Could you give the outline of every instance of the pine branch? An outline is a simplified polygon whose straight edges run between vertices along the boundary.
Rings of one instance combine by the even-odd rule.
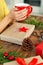
[[[43,31],[43,22],[41,22],[36,19],[32,16],[29,17],[25,20],[23,21],[27,24],[31,24],[35,25],[36,29],[42,29]]]
[[[8,60],[8,57],[4,58],[4,52],[0,52],[0,64],[8,62],[10,62],[10,60]],[[23,55],[20,56],[20,54],[18,52],[14,51],[10,52],[8,52],[9,56],[14,56],[15,58],[18,57],[23,57]]]

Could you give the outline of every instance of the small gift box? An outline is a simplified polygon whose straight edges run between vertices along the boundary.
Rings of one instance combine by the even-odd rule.
[[[16,43],[17,44],[22,45],[22,41],[26,38],[30,36],[34,30],[35,26],[34,25],[26,24],[22,23],[14,22],[11,26],[6,29],[0,36],[1,40],[7,41],[12,43]]]

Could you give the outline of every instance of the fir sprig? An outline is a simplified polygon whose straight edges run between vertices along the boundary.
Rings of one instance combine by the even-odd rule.
[[[43,29],[43,22],[41,22],[36,19],[34,18],[36,17],[31,16],[29,17],[25,20],[23,21],[28,24],[31,24],[36,25],[34,26],[38,29]]]
[[[0,52],[0,64],[8,62],[10,62],[10,60],[8,60],[8,57],[4,58],[4,52]],[[13,52],[8,52],[9,56],[14,56],[15,58],[18,57],[23,57],[23,55],[21,55],[17,52],[15,51],[11,51]]]

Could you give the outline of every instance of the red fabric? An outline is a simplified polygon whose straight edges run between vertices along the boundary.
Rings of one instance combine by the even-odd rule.
[[[36,48],[36,55],[38,55],[42,56],[43,54],[43,42],[41,42]]]

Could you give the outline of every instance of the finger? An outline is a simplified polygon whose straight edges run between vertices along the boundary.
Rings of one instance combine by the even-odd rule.
[[[17,21],[25,20],[27,18],[25,17],[20,19]]]
[[[18,10],[14,5],[13,9],[14,11],[18,11]]]
[[[26,13],[24,16],[16,17],[15,18],[19,20],[20,19],[24,18],[26,15]]]
[[[25,15],[25,17],[17,19],[17,21],[25,20],[27,17]]]
[[[20,13],[16,15],[17,17],[22,16],[23,16],[28,13],[26,12],[29,10],[25,10],[25,11]]]
[[[19,11],[15,11],[16,14],[19,14],[26,11],[27,9],[26,8],[24,9]]]
[[[18,11],[17,8],[14,7],[11,9],[13,12]]]
[[[15,6],[15,11],[20,11],[16,8]]]
[[[15,12],[15,16],[16,18],[20,17],[24,17],[27,13],[28,10],[24,11],[23,13],[17,14]]]

